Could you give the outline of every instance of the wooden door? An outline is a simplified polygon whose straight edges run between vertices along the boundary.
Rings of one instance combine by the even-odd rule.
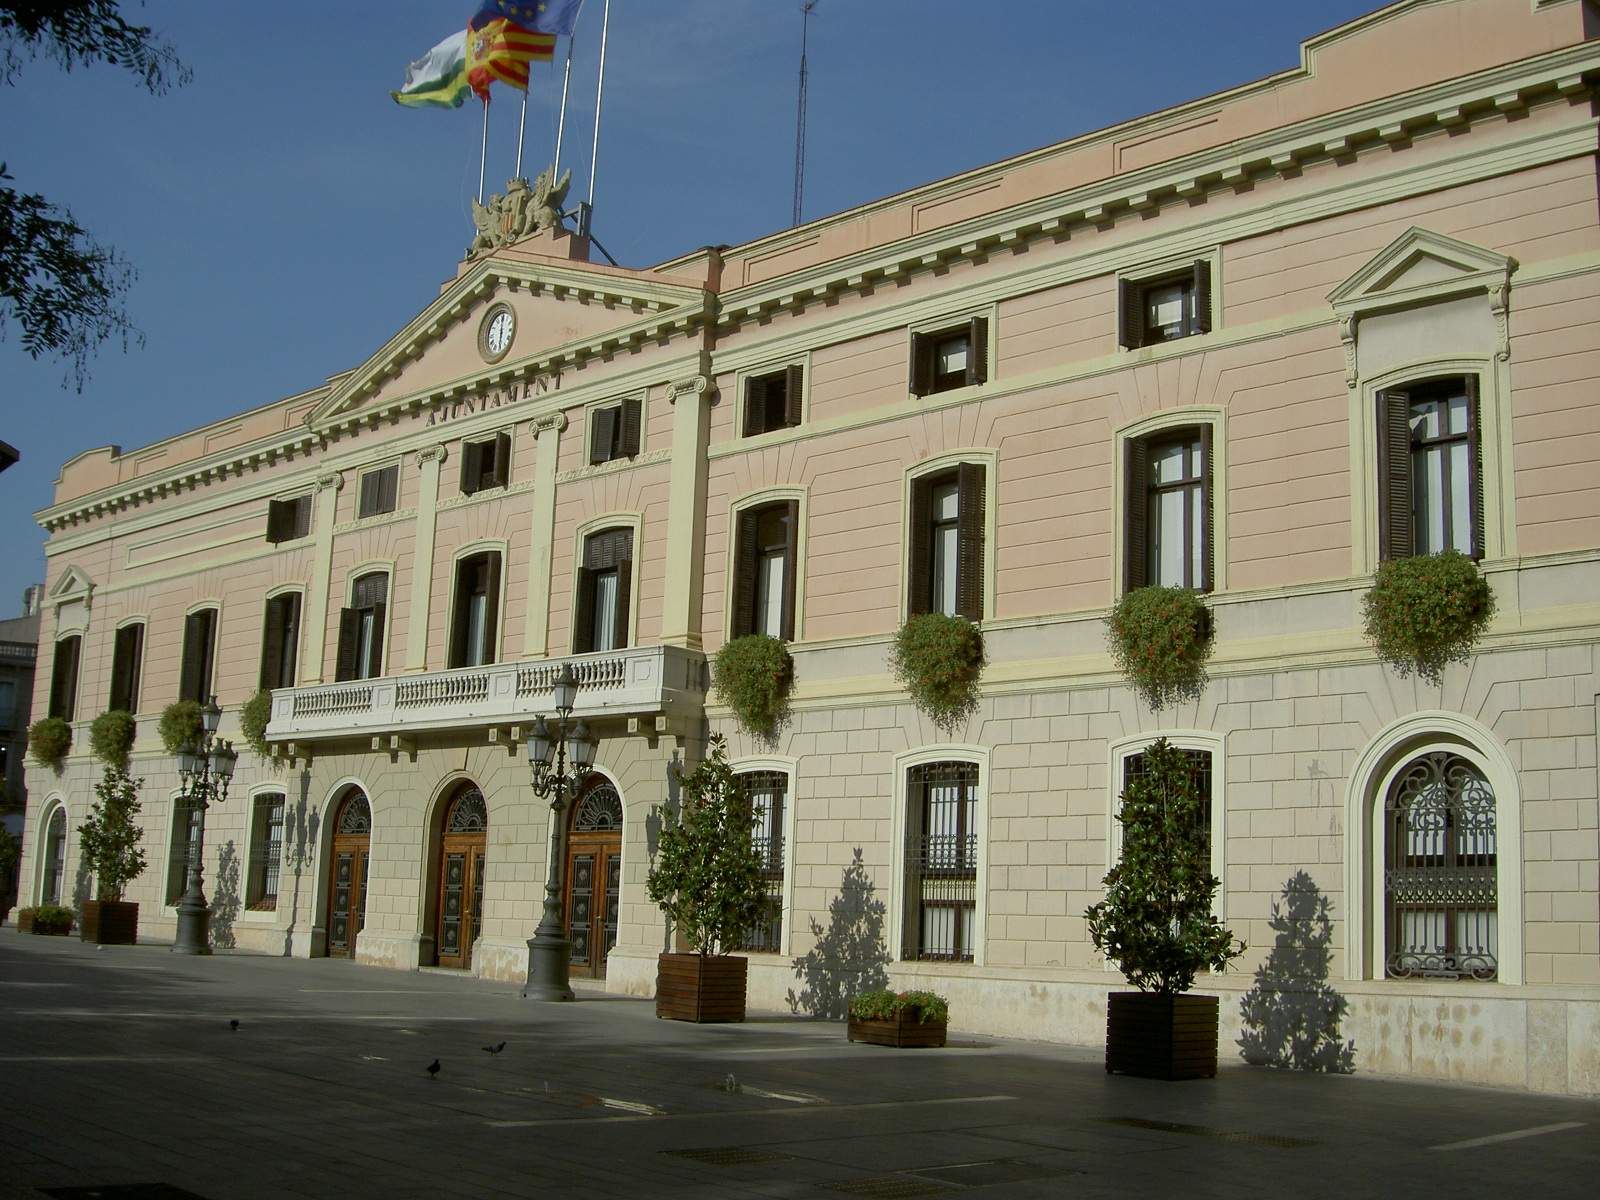
[[[605,979],[607,956],[616,943],[620,908],[622,804],[619,794],[610,783],[601,781],[584,793],[574,807],[568,841],[565,910],[570,952],[570,975],[583,978]]]
[[[336,821],[331,853],[327,908],[327,954],[331,957],[353,957],[357,935],[363,930],[370,857],[371,820],[370,805],[363,793],[356,791],[348,795],[341,804]]]
[[[447,810],[441,839],[438,881],[436,944],[438,966],[466,969],[471,966],[472,950],[482,926],[483,882],[486,858],[487,809],[481,793],[470,785],[458,795]]]

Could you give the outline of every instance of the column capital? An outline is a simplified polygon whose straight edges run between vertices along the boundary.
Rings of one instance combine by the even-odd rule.
[[[443,443],[431,446],[425,447],[416,452],[415,459],[418,466],[422,467],[434,462],[442,465],[447,457],[447,449]]]
[[[530,425],[536,434],[540,435],[553,431],[557,433],[564,431],[568,424],[568,420],[564,412],[559,411],[534,418],[530,421]]]
[[[320,475],[316,478],[316,488],[319,492],[331,490],[336,491],[341,489],[344,485],[344,478],[342,472],[335,471]]]

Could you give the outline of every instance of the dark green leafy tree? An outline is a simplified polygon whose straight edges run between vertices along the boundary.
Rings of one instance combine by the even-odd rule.
[[[140,844],[142,832],[136,820],[141,808],[138,793],[143,781],[131,779],[123,768],[109,764],[95,790],[97,799],[88,819],[78,830],[84,862],[97,878],[101,900],[120,900],[126,884],[139,876],[145,868],[145,856]]]
[[[32,357],[53,356],[66,363],[65,383],[81,391],[88,377],[88,358],[104,341],[120,336],[125,350],[129,342],[143,343],[124,304],[136,273],[115,250],[95,241],[67,210],[40,195],[16,190],[4,160],[0,160],[0,338],[14,322],[20,328],[22,348]],[[65,71],[102,62],[131,71],[149,92],[160,95],[192,78],[171,46],[155,37],[150,27],[130,23],[120,14],[118,0],[15,0],[0,3],[0,83],[13,87],[25,64],[41,56],[54,59]]]
[[[1121,860],[1105,877],[1106,898],[1088,909],[1085,914],[1094,946],[1117,966],[1135,988],[1173,996],[1188,991],[1200,969],[1222,970],[1246,948],[1213,916],[1212,901],[1220,881],[1210,873],[1209,854],[1200,830],[1205,811],[1188,757],[1162,737],[1144,751],[1145,770],[1129,778],[1118,817],[1123,832]]]
[[[647,876],[647,895],[669,918],[692,952],[704,955],[724,954],[739,946],[762,915],[766,891],[762,860],[751,835],[756,816],[727,760],[725,744],[720,735],[712,735],[706,756],[691,772],[679,774],[680,801],[676,809],[659,805],[655,811],[662,824],[655,861]]]

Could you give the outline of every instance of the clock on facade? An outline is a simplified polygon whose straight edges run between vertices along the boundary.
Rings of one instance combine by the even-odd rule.
[[[511,308],[504,304],[496,304],[485,316],[479,330],[479,348],[481,356],[488,362],[495,362],[503,358],[510,348],[515,332],[515,315]]]

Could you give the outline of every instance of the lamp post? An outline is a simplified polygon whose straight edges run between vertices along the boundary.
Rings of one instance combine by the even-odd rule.
[[[173,952],[191,955],[211,954],[208,938],[208,908],[202,889],[202,861],[206,811],[212,800],[221,804],[225,799],[238,757],[230,741],[215,738],[222,714],[213,696],[201,709],[201,731],[180,749],[177,756],[182,796],[199,810],[198,828],[190,842],[187,864],[187,887],[178,904],[177,929]]]
[[[533,938],[528,941],[529,957],[525,997],[551,1001],[566,1001],[574,998],[568,980],[570,946],[562,917],[562,893],[564,885],[564,814],[567,804],[577,795],[583,776],[593,764],[597,743],[583,720],[570,721],[579,685],[568,663],[563,665],[552,687],[557,718],[553,732],[543,716],[537,717],[526,743],[534,793],[541,798],[550,797],[551,822],[549,867],[542,916]]]

